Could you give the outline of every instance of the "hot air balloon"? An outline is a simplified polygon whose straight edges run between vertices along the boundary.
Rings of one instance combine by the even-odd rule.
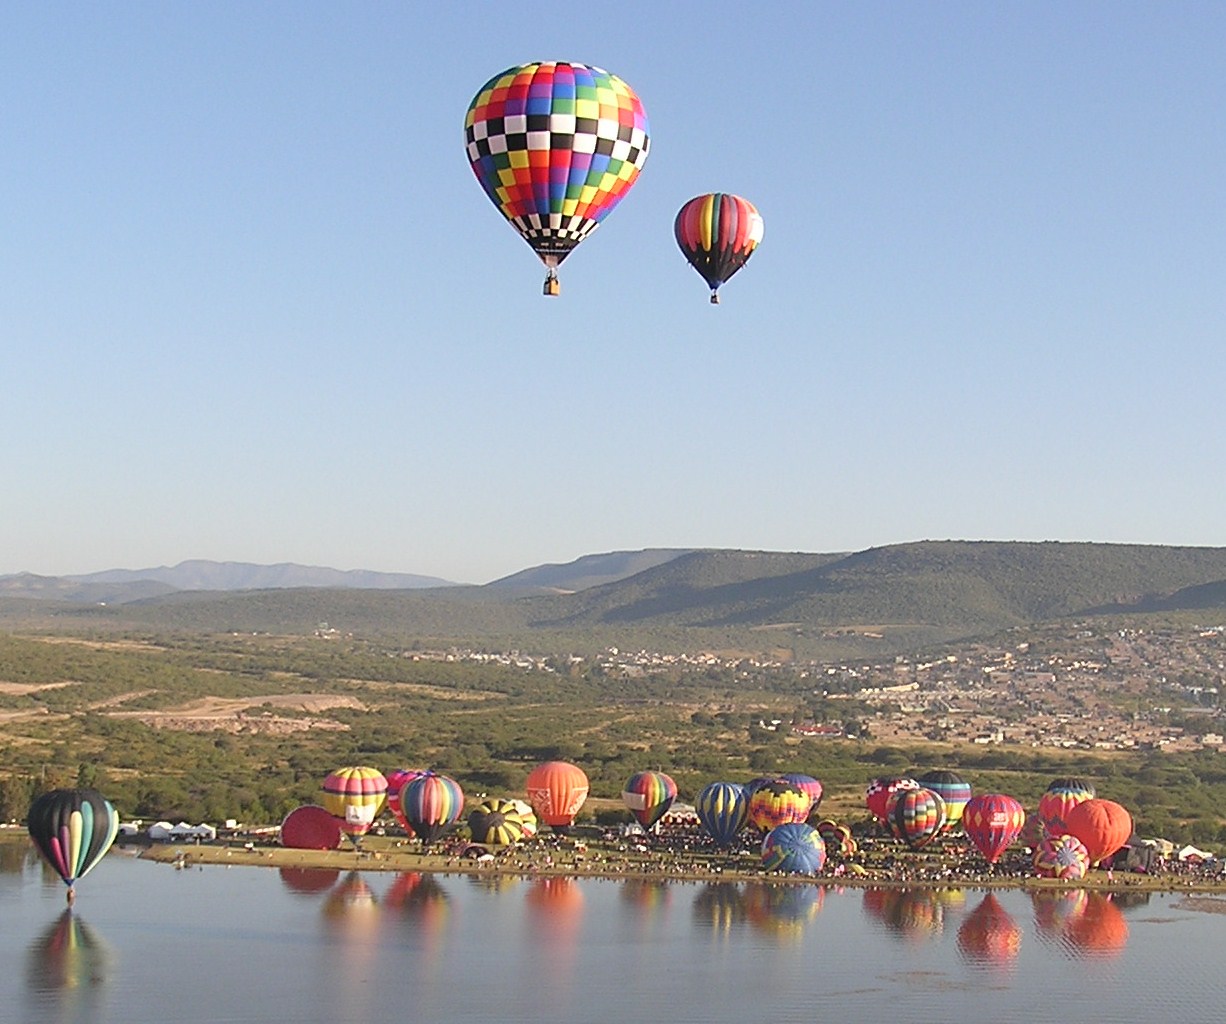
[[[381,772],[372,767],[354,766],[339,769],[328,775],[323,784],[321,802],[325,809],[339,819],[341,830],[349,837],[356,847],[364,835],[368,832],[386,800],[387,781]]]
[[[882,824],[886,824],[886,806],[890,797],[897,791],[907,789],[920,789],[920,785],[916,780],[908,777],[874,778],[867,788],[865,796],[866,807]]]
[[[715,782],[706,786],[699,794],[696,804],[696,812],[703,827],[719,845],[730,845],[747,822],[748,802],[743,786],[729,782]]]
[[[1110,856],[1126,845],[1132,834],[1133,827],[1131,815],[1119,803],[1099,798],[1092,798],[1076,804],[1066,815],[1065,832],[1076,837],[1084,844],[1092,864],[1097,864]]]
[[[1053,878],[1065,881],[1075,881],[1084,877],[1090,865],[1090,858],[1084,844],[1074,836],[1065,834],[1058,836],[1049,835],[1043,838],[1035,849],[1033,860],[1036,873],[1043,877]]]
[[[787,773],[778,777],[777,781],[781,781],[789,783],[808,795],[810,799],[810,816],[816,812],[820,804],[823,794],[823,786],[819,780],[809,775],[798,773]]]
[[[898,790],[890,798],[886,808],[886,819],[893,835],[902,840],[913,850],[919,850],[932,841],[941,831],[945,822],[945,811],[943,799],[930,789],[923,788],[915,790]]]
[[[841,859],[851,856],[857,852],[857,844],[850,829],[847,825],[838,823],[830,819],[825,819],[818,822],[815,827],[825,843],[828,857],[837,857]]]
[[[934,770],[919,776],[918,781],[921,786],[931,790],[941,797],[945,804],[946,816],[945,830],[951,829],[961,822],[963,811],[972,794],[972,786],[955,773],[947,770]]]
[[[27,815],[27,828],[30,836],[44,858],[68,886],[67,900],[70,904],[75,898],[74,882],[86,875],[110,848],[118,832],[118,814],[109,802],[94,789],[57,789],[40,795],[32,802]]]
[[[718,289],[746,263],[763,238],[763,220],[752,203],[738,196],[724,193],[710,193],[695,197],[682,206],[674,221],[674,233],[678,245],[687,260],[711,288],[710,303],[719,304]]]
[[[761,857],[764,870],[798,874],[813,875],[819,873],[825,864],[826,854],[824,842],[814,828],[800,821],[794,821],[777,826],[770,830],[763,840]]]
[[[558,295],[557,267],[614,209],[634,183],[649,153],[649,124],[642,103],[626,82],[602,69],[568,62],[538,62],[512,67],[489,80],[471,101],[465,119],[465,138],[468,158],[476,177],[491,201],[546,265],[545,295]]]
[[[338,848],[343,837],[339,819],[323,807],[316,805],[303,805],[290,812],[282,821],[279,832],[280,843],[287,848],[325,850]]]
[[[1074,778],[1059,778],[1054,780],[1040,798],[1038,806],[1038,814],[1048,832],[1057,835],[1065,833],[1066,818],[1069,811],[1078,804],[1096,796],[1095,788],[1085,780]]]
[[[526,828],[525,816],[521,808],[525,806],[522,802],[505,799],[494,799],[481,802],[469,813],[468,820],[473,842],[489,846],[508,846],[519,842],[529,834]],[[529,807],[527,813],[535,827],[535,816]]]
[[[529,803],[523,800],[513,798],[508,801],[512,806],[514,812],[520,816],[520,821],[524,834],[524,839],[529,839],[537,835],[539,824],[535,811]]]
[[[784,823],[804,823],[808,816],[810,807],[810,796],[790,783],[776,780],[758,788],[749,799],[748,816],[750,823],[765,833]]]
[[[572,825],[588,794],[589,784],[586,774],[574,764],[562,761],[550,761],[538,765],[529,775],[526,782],[527,797],[539,820],[550,826],[553,831],[563,834]]]
[[[387,808],[397,822],[411,838],[413,834],[411,827],[407,824],[400,806],[400,794],[406,784],[413,779],[425,773],[422,769],[415,769],[397,768],[387,774]]]
[[[646,829],[652,828],[668,810],[676,799],[677,787],[672,778],[663,772],[653,771],[644,771],[632,775],[628,780],[621,795],[623,801],[641,825]]]
[[[1025,812],[1021,803],[1012,797],[1001,794],[983,794],[972,798],[965,806],[962,821],[966,834],[985,857],[989,864],[995,864],[1007,847],[1017,839],[1025,822]]]
[[[460,786],[453,778],[431,771],[427,771],[405,784],[400,797],[401,807],[406,819],[424,845],[431,844],[459,819],[463,809],[464,797]]]

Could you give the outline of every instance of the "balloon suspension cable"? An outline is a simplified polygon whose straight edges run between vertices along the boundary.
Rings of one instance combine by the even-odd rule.
[[[558,296],[560,293],[560,282],[557,276],[556,269],[550,266],[543,287],[543,295],[548,296]]]
[[[720,301],[717,289],[712,289],[710,297],[710,304],[720,304]]]

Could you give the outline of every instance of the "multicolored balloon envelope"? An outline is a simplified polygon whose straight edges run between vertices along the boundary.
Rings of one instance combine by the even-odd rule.
[[[1003,794],[984,794],[974,797],[965,805],[962,821],[966,834],[985,857],[989,864],[995,864],[1007,847],[1017,839],[1021,832],[1026,819],[1023,805],[1014,798]]]
[[[677,243],[687,260],[711,288],[710,303],[719,304],[718,288],[744,266],[762,240],[764,228],[763,220],[752,203],[738,196],[724,193],[710,193],[695,197],[683,205],[675,219],[674,232]]]
[[[464,796],[461,788],[455,780],[445,775],[428,771],[406,783],[401,792],[400,803],[406,819],[424,845],[428,845],[437,839],[458,820],[463,810]]]
[[[563,832],[573,824],[576,816],[586,800],[589,790],[588,776],[577,766],[566,761],[549,761],[538,765],[529,775],[526,781],[526,795],[539,820],[550,826],[556,832]]]
[[[425,770],[415,769],[398,768],[391,771],[386,776],[388,785],[386,802],[388,810],[411,838],[413,834],[412,830],[405,819],[400,804],[400,794],[406,784],[413,779],[423,774]]]
[[[946,818],[944,827],[948,830],[956,826],[962,819],[963,811],[972,794],[972,786],[955,773],[948,770],[934,770],[921,775],[918,780],[920,785],[936,793],[944,801]]]
[[[506,799],[497,799],[480,802],[469,814],[468,822],[473,842],[488,846],[505,846],[512,845],[535,833],[536,818],[532,811],[521,801]],[[531,819],[530,826],[527,819]]]
[[[339,848],[342,840],[341,820],[323,807],[316,805],[303,805],[290,812],[282,821],[279,832],[280,842],[286,848],[324,850]]]
[[[623,802],[643,827],[648,829],[654,826],[672,805],[677,795],[677,786],[673,779],[665,773],[656,771],[637,772],[629,778],[621,794]]]
[[[798,874],[813,875],[819,873],[825,864],[826,852],[824,843],[816,829],[802,822],[792,822],[775,827],[769,831],[763,841],[761,858],[764,870]]]
[[[324,808],[340,821],[340,828],[356,845],[369,830],[386,800],[387,780],[379,770],[365,766],[354,766],[339,769],[328,775],[323,784],[321,801]]]
[[[641,101],[625,81],[599,68],[567,62],[538,62],[512,67],[490,79],[475,95],[465,116],[465,140],[470,167],[491,201],[548,268],[545,295],[558,294],[556,268],[618,205],[639,175],[650,149],[649,123]]]
[[[1068,812],[1078,804],[1096,796],[1095,788],[1085,780],[1074,778],[1059,778],[1054,780],[1040,798],[1038,806],[1038,814],[1047,832],[1057,835],[1062,834],[1066,831],[1066,820]]]
[[[886,806],[891,796],[900,790],[921,788],[919,782],[909,777],[883,777],[873,779],[867,787],[865,795],[865,803],[867,808],[881,823],[886,824]]]
[[[69,887],[69,899],[76,881],[86,875],[105,854],[118,834],[118,814],[109,802],[97,791],[92,789],[57,789],[40,795],[32,802],[27,815],[28,833],[44,858]]]
[[[696,810],[700,823],[717,844],[726,846],[732,843],[736,836],[747,823],[748,800],[744,786],[730,782],[715,782],[706,786],[699,794],[696,804]]]
[[[915,790],[898,790],[889,799],[886,809],[886,819],[892,833],[895,837],[904,841],[913,850],[918,850],[929,844],[942,830],[946,820],[944,800],[931,789],[922,788]]]
[[[823,784],[817,779],[809,775],[800,773],[786,773],[779,776],[777,781],[787,782],[806,793],[810,799],[810,815],[814,814],[820,805],[823,794]]]
[[[1065,834],[1058,836],[1046,836],[1039,843],[1034,852],[1033,859],[1035,869],[1039,876],[1069,881],[1079,880],[1084,877],[1090,865],[1090,857],[1083,843],[1074,836]]]
[[[1133,832],[1133,823],[1130,813],[1118,803],[1100,798],[1094,798],[1077,803],[1066,815],[1066,832],[1074,836],[1084,844],[1092,864],[1097,864],[1111,856],[1127,844]]]
[[[757,788],[749,799],[748,812],[749,822],[765,833],[780,825],[788,823],[803,823],[807,819],[811,804],[809,795],[790,782],[775,781]]]
[[[825,819],[818,822],[815,827],[825,843],[828,857],[836,857],[842,859],[854,855],[857,851],[858,845],[849,826],[842,824],[830,819]]]

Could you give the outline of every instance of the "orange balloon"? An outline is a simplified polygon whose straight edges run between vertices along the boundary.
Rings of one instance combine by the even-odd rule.
[[[1123,847],[1132,835],[1133,823],[1130,814],[1119,804],[1105,799],[1095,798],[1081,802],[1067,811],[1065,822],[1065,832],[1080,840],[1086,848],[1092,864],[1097,864]]]
[[[550,761],[537,766],[529,775],[526,784],[527,797],[539,820],[555,829],[563,829],[571,825],[587,797],[589,790],[589,781],[585,773],[575,765],[565,761]]]

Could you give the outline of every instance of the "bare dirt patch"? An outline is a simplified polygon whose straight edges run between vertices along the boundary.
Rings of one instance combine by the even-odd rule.
[[[110,717],[132,719],[152,727],[191,732],[220,731],[234,733],[264,733],[281,735],[295,732],[318,730],[348,730],[349,726],[332,719],[291,717],[284,714],[274,714],[272,709],[315,715],[334,708],[368,709],[362,702],[349,695],[309,694],[285,694],[239,698],[206,697],[172,709],[107,712]]]
[[[62,688],[71,686],[80,685],[79,681],[68,680],[56,682],[36,684],[28,684],[0,681],[0,695],[15,696],[22,696],[45,690]]]

